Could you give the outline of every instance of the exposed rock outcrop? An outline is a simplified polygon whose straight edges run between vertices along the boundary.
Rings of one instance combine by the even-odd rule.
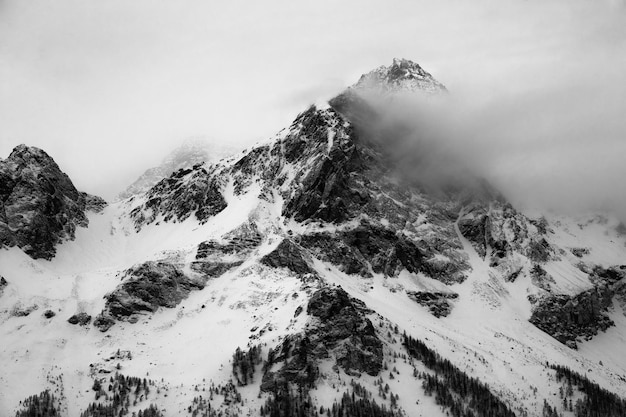
[[[552,287],[556,282],[552,276],[539,264],[534,264],[530,270],[530,277],[532,284],[541,289],[549,293],[553,292],[552,291]]]
[[[516,210],[495,191],[490,191],[486,200],[476,201],[466,207],[457,222],[460,233],[468,240],[479,255],[484,259],[488,260],[491,267],[498,267],[515,253],[528,257],[533,263],[545,263],[549,261],[558,259],[558,254],[545,237],[548,228],[547,221],[543,218],[537,221],[531,220]]]
[[[168,263],[150,261],[129,269],[123,282],[112,292],[105,296],[106,301],[104,310],[96,319],[94,323],[100,330],[105,331],[112,326],[113,320],[123,320],[135,323],[141,313],[154,313],[159,307],[172,308],[176,306],[194,290],[198,290],[204,288],[204,282],[186,276],[179,267]]]
[[[14,305],[11,311],[11,316],[16,317],[25,317],[30,315],[31,313],[39,308],[39,306],[35,304],[28,305],[24,306],[21,302],[19,302],[15,305]]]
[[[478,254],[483,258],[486,256],[487,240],[488,217],[483,209],[475,209],[465,214],[458,222],[458,227],[461,234],[467,239],[468,239]]]
[[[92,212],[99,213],[103,211],[108,204],[105,200],[100,197],[81,192],[81,194],[85,201],[85,209]]]
[[[434,316],[438,318],[448,316],[452,310],[453,304],[450,302],[458,298],[458,294],[454,293],[435,292],[417,291],[408,291],[407,294],[410,298],[422,306],[427,307]]]
[[[590,272],[592,279],[603,282],[610,285],[615,283],[626,278],[626,265],[621,265],[619,266],[614,266],[605,268],[600,266],[596,266],[592,268]]]
[[[216,277],[221,275],[227,271],[242,264],[254,249],[259,246],[263,238],[254,223],[246,223],[223,236],[223,241],[211,240],[203,242],[197,248],[196,259],[191,265],[191,269],[208,277]]]
[[[70,324],[84,326],[88,325],[91,321],[92,320],[92,316],[84,312],[83,312],[72,315],[68,320],[67,320]]]
[[[56,253],[56,245],[65,239],[74,239],[76,227],[85,227],[89,224],[84,211],[104,207],[105,203],[102,199],[77,191],[67,174],[63,173],[51,157],[40,149],[19,144],[6,160],[0,160],[0,246],[17,246],[33,258],[51,259]]]
[[[421,272],[430,273],[429,268],[424,262],[425,257],[421,250],[410,240],[389,229],[374,225],[363,223],[358,227],[332,234],[318,234],[306,236],[302,236],[302,244],[311,249],[323,259],[342,266],[346,273],[357,273],[364,276],[371,276],[367,263],[374,273],[380,273],[390,276],[396,276],[402,268],[414,273]]]
[[[315,272],[309,265],[302,250],[292,241],[289,239],[284,239],[273,251],[261,258],[260,262],[268,266],[276,268],[286,268],[297,274],[303,275],[306,274],[313,274]]]
[[[592,337],[614,325],[613,321],[606,315],[607,308],[611,305],[613,293],[607,285],[603,284],[572,297],[564,295],[552,295],[537,299],[534,304],[530,322],[562,343],[572,348],[577,349],[577,339],[584,339],[588,340]]]
[[[365,163],[367,158],[356,144],[357,140],[353,130],[341,123],[341,117],[331,109],[320,112],[314,106],[298,116],[295,122],[301,127],[297,135],[289,136],[283,142],[287,161],[307,161],[307,170],[300,173],[301,177],[297,179],[300,185],[286,201],[283,210],[284,215],[299,221],[314,219],[337,223],[354,218],[362,211],[362,207],[368,203],[372,197],[366,183],[359,181],[358,173],[366,168]]]
[[[369,312],[363,302],[352,298],[341,288],[322,288],[312,295],[307,306],[307,314],[313,318],[307,327],[306,332],[312,344],[318,348],[318,354],[323,354],[332,351],[339,366],[347,372],[364,372],[370,375],[377,375],[382,368],[382,343],[378,338],[371,322],[365,315]]]
[[[331,233],[325,232],[302,235],[298,239],[299,243],[319,259],[332,263],[348,274],[355,274],[370,278],[374,272],[390,276],[397,276],[401,270],[405,269],[413,274],[420,272],[446,283],[461,282],[465,279],[464,271],[470,267],[462,257],[455,257],[453,248],[441,248],[437,250],[429,246],[427,242],[421,241],[416,242],[405,234],[394,232],[392,229],[362,221],[358,226]],[[445,251],[453,257],[439,256],[434,255]]]
[[[288,336],[278,348],[270,352],[261,387],[265,391],[271,390],[275,384],[281,386],[287,382],[310,388],[319,373],[318,365],[321,360],[332,360],[347,373],[356,375],[363,372],[373,376],[378,375],[383,365],[383,347],[370,320],[364,316],[368,311],[363,303],[351,298],[342,288],[322,288],[312,295],[307,306],[307,312],[310,317],[303,333]],[[283,366],[274,372],[268,370],[273,365],[283,362]]]
[[[136,229],[140,230],[144,225],[153,223],[161,214],[165,221],[183,221],[193,214],[198,221],[204,222],[209,218],[216,215],[228,206],[221,192],[221,185],[217,179],[209,175],[203,166],[195,166],[194,169],[179,170],[171,176],[162,180],[146,193],[146,202],[132,210],[130,214],[134,221]],[[189,174],[191,174],[190,178],[182,179]]]

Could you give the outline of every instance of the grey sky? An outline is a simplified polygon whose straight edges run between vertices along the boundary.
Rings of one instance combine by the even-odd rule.
[[[20,142],[46,149],[82,190],[111,197],[187,136],[208,136],[219,142],[250,144],[280,130],[310,103],[327,98],[358,79],[360,74],[401,56],[416,61],[462,99],[473,103],[472,115],[482,111],[472,135],[477,144],[517,158],[488,160],[494,173],[526,167],[525,175],[512,175],[504,185],[526,190],[534,177],[549,173],[567,177],[573,168],[562,155],[585,161],[591,149],[608,178],[619,174],[615,148],[623,153],[626,67],[626,9],[623,1],[560,0],[394,1],[284,1],[242,2],[128,0],[0,0],[0,157],[4,157]],[[576,139],[568,142],[565,124],[569,123]],[[593,127],[592,117],[603,125]],[[577,123],[588,114],[587,123]]]

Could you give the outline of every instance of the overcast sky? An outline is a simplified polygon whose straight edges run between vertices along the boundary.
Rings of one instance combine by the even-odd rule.
[[[552,176],[558,184],[571,185],[585,169],[594,179],[583,186],[598,194],[597,181],[614,182],[624,176],[626,89],[626,7],[623,0],[475,0],[345,1],[319,0],[307,2],[288,0],[244,1],[72,0],[0,0],[0,157],[7,157],[13,147],[21,143],[41,147],[54,157],[80,189],[110,198],[187,136],[206,136],[219,143],[248,145],[271,135],[286,125],[309,104],[332,96],[374,67],[390,64],[394,56],[415,60],[465,102],[472,102],[476,120],[468,137],[490,157],[484,163],[512,189],[526,190]],[[550,195],[549,186],[540,191]]]

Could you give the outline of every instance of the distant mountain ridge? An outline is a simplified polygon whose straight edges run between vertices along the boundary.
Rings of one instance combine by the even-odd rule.
[[[222,146],[218,146],[204,138],[189,138],[167,155],[158,166],[147,169],[142,175],[117,196],[116,200],[122,200],[141,193],[145,192],[161,180],[169,176],[180,169],[189,168],[204,162],[212,162],[220,159],[233,153],[235,149]]]

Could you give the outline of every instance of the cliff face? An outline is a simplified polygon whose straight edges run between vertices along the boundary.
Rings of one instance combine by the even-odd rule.
[[[79,192],[67,175],[63,173],[51,157],[43,151],[37,148],[21,145],[16,147],[7,159],[0,162],[0,246],[18,246],[33,258],[51,259],[55,253],[55,245],[65,239],[73,239],[77,227],[85,227],[89,224],[85,213],[86,209],[99,210],[106,204],[102,199]]]
[[[541,300],[536,304],[531,317],[530,322],[569,347],[577,349],[577,339],[590,339],[601,331],[605,330],[614,324],[606,314],[607,308],[611,305],[613,293],[607,286],[600,286],[581,293],[573,297],[564,295],[554,295]]]
[[[579,293],[573,296],[563,295],[551,295],[537,299],[531,298],[534,305],[530,322],[569,347],[576,349],[580,341],[589,340],[600,331],[604,331],[616,324],[609,318],[608,313],[614,300],[619,304],[623,304],[626,271],[626,267],[620,266],[606,268],[596,267],[592,269],[588,269],[581,265],[590,275],[594,283],[593,288]]]
[[[275,367],[276,371],[265,372],[261,386],[262,390],[269,391],[276,385],[282,386],[286,382],[297,383],[303,386],[311,387],[319,375],[319,364],[324,360],[334,358],[338,367],[348,374],[357,377],[364,373],[373,376],[379,375],[383,367],[383,343],[378,337],[372,323],[366,316],[368,311],[364,304],[352,298],[342,288],[322,288],[312,294],[307,307],[308,320],[303,332],[290,335],[284,339],[283,343],[270,353],[266,368]]]

